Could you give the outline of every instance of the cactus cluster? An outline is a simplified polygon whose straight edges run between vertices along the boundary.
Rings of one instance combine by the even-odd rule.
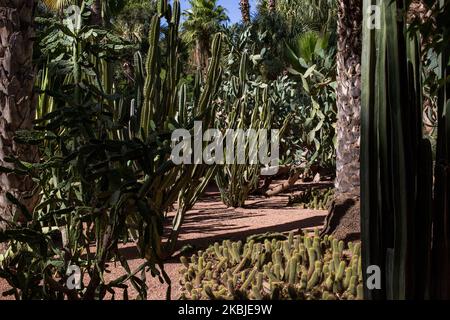
[[[301,192],[300,194],[293,196],[289,196],[289,205],[299,207],[304,209],[323,210],[328,210],[333,200],[334,194],[334,188],[318,189],[311,188]]]
[[[184,266],[181,271],[182,299],[195,300],[248,300],[346,300],[363,299],[362,274],[360,252],[360,244],[349,242],[347,247],[343,241],[339,241],[331,236],[320,237],[317,229],[313,235],[291,233],[285,241],[278,238],[263,237],[259,243],[253,239],[246,242],[232,242],[226,239],[221,243],[215,243],[204,251],[199,251],[190,258],[181,257],[181,262]]]

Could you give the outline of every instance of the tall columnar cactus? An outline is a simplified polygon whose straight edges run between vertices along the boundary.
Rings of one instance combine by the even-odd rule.
[[[173,203],[178,201],[177,213],[173,221],[172,233],[166,247],[162,249],[163,256],[167,256],[174,249],[178,233],[184,218],[186,211],[192,207],[216,171],[216,167],[203,164],[186,164],[176,165],[170,161],[171,151],[171,133],[178,128],[192,130],[194,121],[201,121],[203,130],[213,127],[216,112],[212,106],[212,100],[221,81],[222,73],[219,63],[221,51],[221,35],[217,34],[213,39],[212,48],[212,57],[203,89],[199,87],[200,80],[194,89],[192,101],[188,101],[186,85],[180,85],[180,75],[181,67],[179,62],[180,50],[180,41],[178,32],[180,20],[180,4],[178,0],[173,2],[173,9],[166,0],[160,2],[158,6],[158,14],[152,18],[149,35],[149,41],[150,47],[144,64],[142,57],[138,52],[135,56],[135,63],[137,92],[136,97],[132,100],[128,117],[130,119],[127,139],[139,138],[146,142],[158,137],[161,147],[160,153],[155,159],[149,159],[149,163],[143,165],[143,169],[146,175],[140,192],[152,195],[152,204],[156,214],[163,216]],[[167,23],[167,29],[165,37],[161,39],[161,26],[163,17]],[[167,170],[162,174],[157,169],[165,166]],[[166,52],[160,52],[163,45]],[[190,104],[193,109],[188,110]]]
[[[433,186],[432,151],[430,141],[422,135],[422,83],[418,41],[416,34],[408,34],[405,17],[400,13],[407,8],[409,1],[376,1],[366,0],[364,3],[362,81],[361,201],[363,260],[364,271],[369,265],[378,265],[382,271],[383,281],[381,290],[365,290],[366,299],[396,299],[442,297],[448,294],[448,248],[446,244],[449,236],[443,223],[448,219],[448,188],[449,180],[443,168],[448,166],[447,146],[448,142],[445,104],[449,100],[445,95],[440,98],[439,129],[434,187]],[[370,5],[380,10],[380,29],[374,23]],[[435,276],[442,291],[435,296],[430,278]],[[431,264],[431,247],[437,256]],[[435,204],[433,213],[433,187],[435,194]]]
[[[270,97],[270,85],[260,86],[253,86],[248,83],[249,59],[248,54],[243,54],[240,62],[239,77],[233,76],[228,84],[228,91],[222,103],[224,120],[219,118],[218,127],[223,128],[227,145],[225,157],[225,164],[221,165],[216,176],[216,181],[221,192],[223,202],[229,207],[240,207],[244,205],[250,193],[257,188],[262,167],[260,163],[255,163],[253,155],[258,153],[265,142],[268,148],[269,140],[263,141],[260,134],[261,130],[267,130],[267,139],[272,139],[270,129],[278,129],[279,137],[283,134],[291,118],[290,114],[280,128],[273,128],[273,108]],[[240,130],[245,133],[242,143],[237,134]],[[227,135],[226,129],[234,130],[233,137]],[[228,144],[230,140],[233,144]]]

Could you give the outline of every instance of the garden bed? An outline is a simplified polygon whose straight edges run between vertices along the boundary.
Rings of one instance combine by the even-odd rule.
[[[270,198],[258,197],[251,197],[247,202],[245,208],[228,208],[220,201],[220,194],[213,189],[207,192],[191,211],[189,211],[182,227],[178,245],[178,249],[173,258],[165,263],[165,269],[172,282],[171,299],[178,299],[180,294],[180,273],[181,265],[179,261],[179,250],[189,245],[193,249],[197,250],[205,248],[213,243],[224,239],[235,240],[243,240],[251,235],[269,232],[281,232],[286,233],[300,229],[311,230],[322,225],[327,211],[300,209],[296,207],[288,207],[289,195],[284,194]],[[149,299],[165,300],[167,285],[159,283],[158,279],[149,277],[147,280]],[[121,247],[122,252],[127,258],[130,266],[133,271],[142,264],[143,260],[139,259],[136,247],[132,243]],[[123,274],[123,270],[118,262],[116,269],[112,263],[110,267],[111,273],[107,274],[106,280],[112,280]],[[4,280],[0,278],[0,292],[4,292],[8,287]],[[129,298],[135,297],[136,293],[130,285]],[[117,292],[116,299],[122,298],[122,294]]]

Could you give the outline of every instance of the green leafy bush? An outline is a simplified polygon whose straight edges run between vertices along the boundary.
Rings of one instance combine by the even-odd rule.
[[[298,134],[297,149],[302,151],[298,157],[301,162],[310,165],[317,165],[323,168],[333,168],[335,164],[335,156],[336,134],[335,130],[337,109],[336,108],[336,82],[335,51],[330,42],[328,34],[321,35],[315,32],[310,31],[299,36],[293,41],[286,43],[286,57],[290,65],[289,72],[293,78],[297,80],[301,86],[298,108],[293,121]]]
[[[254,237],[245,243],[225,240],[222,244],[216,243],[204,251],[200,251],[189,259],[185,257],[180,258],[184,267],[181,272],[182,298],[196,300],[202,299],[237,300],[253,299],[258,300],[268,299],[275,300],[292,299],[297,300],[309,300],[324,299],[328,300],[347,299],[363,299],[363,292],[360,247],[359,243],[348,243],[347,248],[343,242],[328,236],[320,239],[317,230],[314,236],[303,234],[295,236],[292,232],[287,239],[281,241],[282,235],[265,235]]]

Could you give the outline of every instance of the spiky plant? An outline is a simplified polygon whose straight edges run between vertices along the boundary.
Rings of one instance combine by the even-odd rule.
[[[247,83],[249,78],[250,64],[248,53],[244,53],[240,61],[239,76],[231,76],[222,88],[222,98],[219,104],[223,115],[216,124],[223,130],[227,146],[225,163],[221,165],[216,176],[216,181],[221,193],[222,200],[228,207],[242,207],[251,192],[257,188],[262,167],[250,154],[257,153],[262,145],[260,130],[278,129],[280,138],[283,134],[291,118],[290,114],[279,123],[279,127],[275,127],[275,107],[272,103],[273,98],[270,94],[276,95],[276,87],[258,82],[251,84]],[[227,129],[235,130],[233,136],[227,136]],[[245,132],[241,139],[238,135],[238,131]]]
[[[85,27],[72,29],[53,22],[52,34],[44,39],[49,44],[47,55],[53,47],[63,51],[55,67],[64,81],[46,92],[54,98],[54,109],[37,120],[34,129],[15,133],[15,140],[22,145],[39,145],[43,154],[41,163],[23,162],[15,157],[10,157],[7,164],[0,163],[1,174],[24,176],[35,181],[38,186],[32,190],[42,200],[34,210],[29,210],[22,201],[13,195],[6,196],[9,205],[24,214],[23,220],[18,213],[7,220],[8,230],[0,230],[0,242],[9,245],[6,254],[0,254],[0,276],[6,279],[12,288],[8,293],[18,299],[69,299],[78,300],[105,299],[108,292],[113,296],[119,287],[124,299],[128,299],[128,283],[134,287],[142,300],[147,297],[146,277],[148,272],[169,284],[170,280],[163,270],[163,259],[172,248],[186,211],[191,208],[215,172],[215,167],[204,165],[176,165],[171,159],[171,134],[175,128],[191,129],[194,121],[201,121],[205,128],[210,126],[215,117],[211,102],[222,77],[219,65],[221,48],[221,35],[216,35],[212,42],[213,57],[204,86],[198,84],[193,95],[192,113],[188,112],[187,88],[180,84],[180,66],[178,62],[180,7],[179,1],[174,1],[173,7],[162,1],[158,13],[153,16],[150,35],[150,46],[145,65],[140,54],[136,53],[136,98],[130,103],[108,84],[109,78],[104,69],[100,69],[105,56],[112,60],[120,46],[103,29]],[[133,272],[119,249],[120,243],[134,241],[144,263]],[[167,247],[162,242],[166,213],[178,198],[179,206]],[[73,267],[89,277],[74,290],[68,290],[67,285]],[[112,261],[120,262],[124,275],[112,280],[104,278]],[[162,24],[167,26],[164,39],[159,31]],[[167,50],[164,55],[160,53],[160,45]],[[65,52],[64,43],[70,50]]]
[[[181,282],[182,286],[182,299],[197,300],[347,300],[364,299],[363,292],[360,243],[346,243],[327,236],[320,239],[317,230],[314,236],[305,234],[295,235],[291,232],[288,237],[278,233],[257,235],[249,237],[246,242],[233,242],[226,240],[221,243],[216,243],[208,248],[193,255],[190,260],[182,256],[181,261],[183,265]]]

